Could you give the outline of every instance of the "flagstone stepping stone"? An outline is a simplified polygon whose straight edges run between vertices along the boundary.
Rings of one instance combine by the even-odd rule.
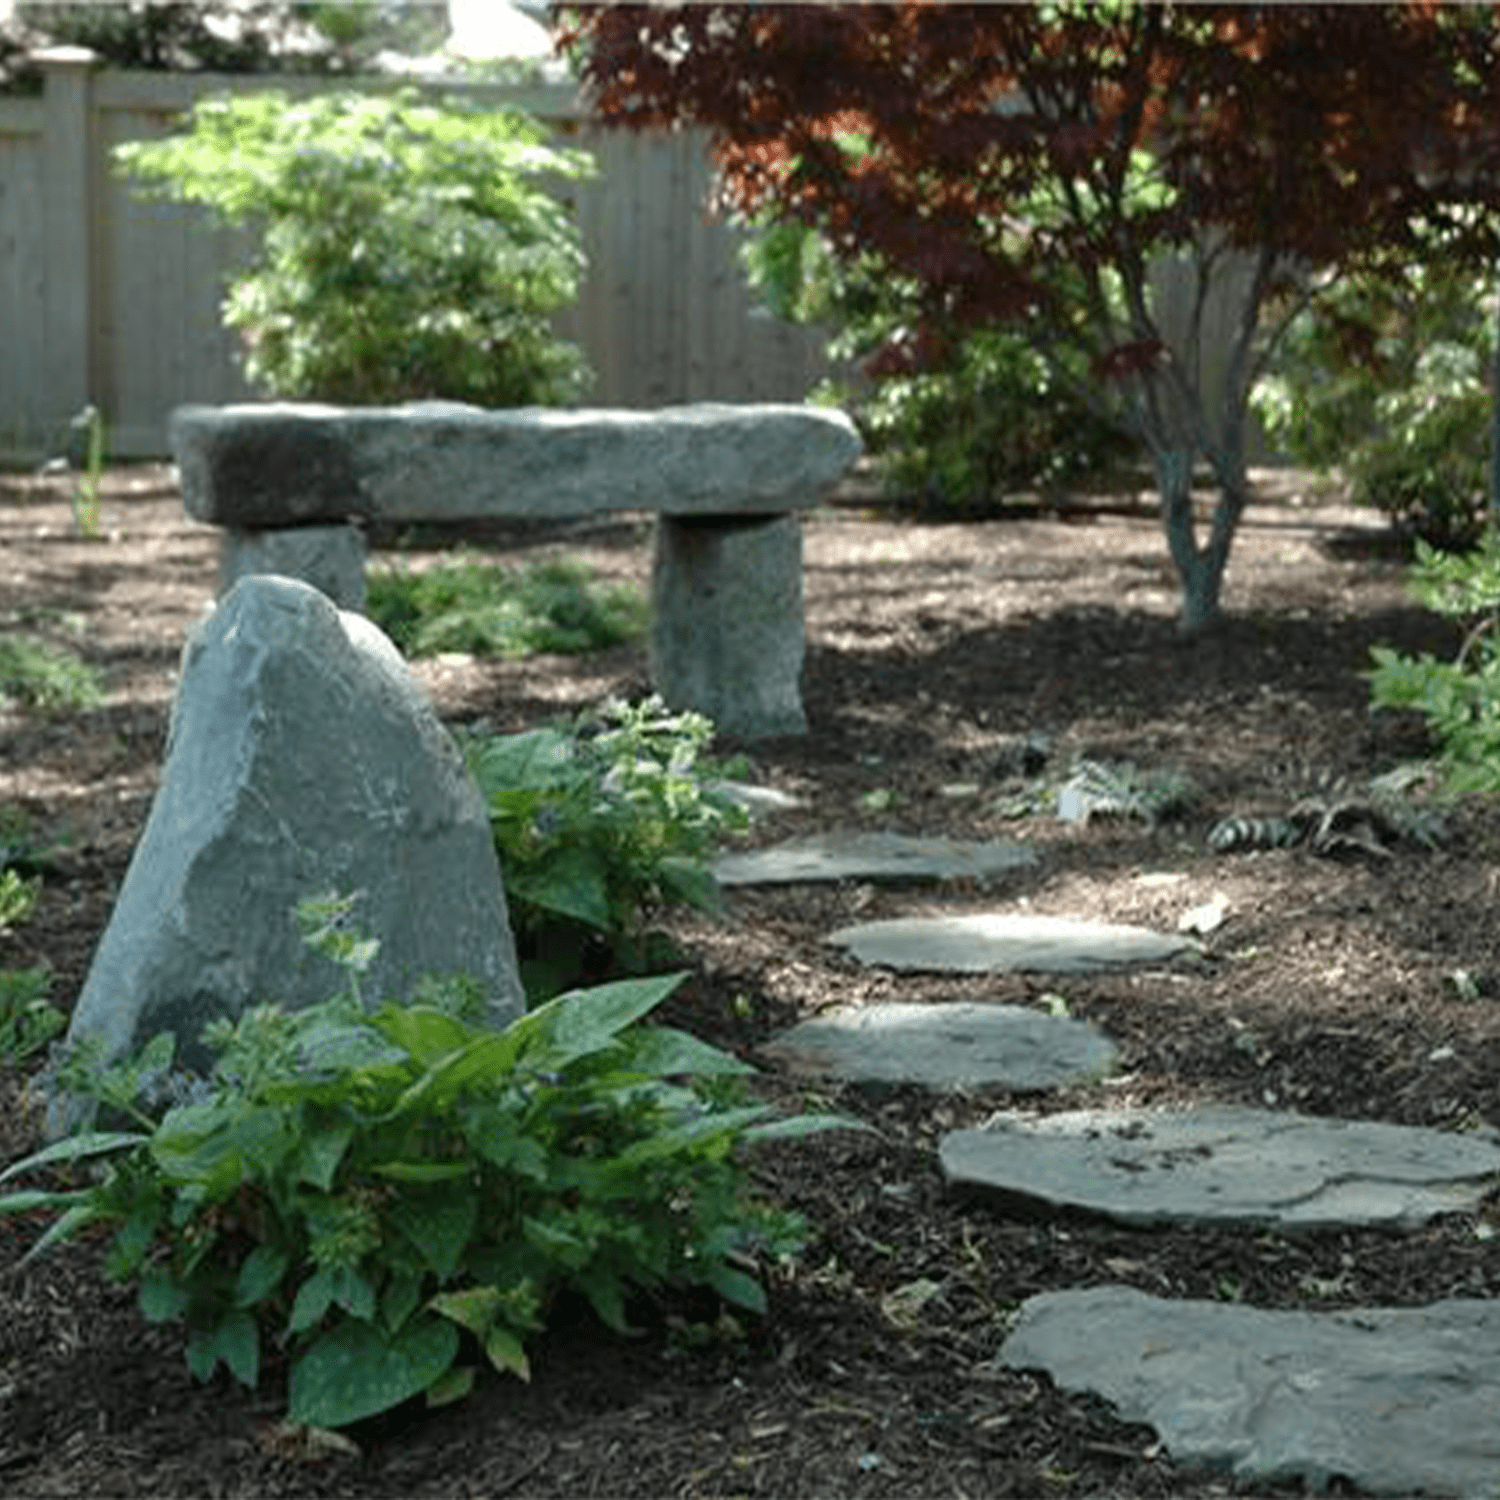
[[[981,914],[934,918],[893,919],[857,925],[833,932],[826,941],[845,947],[862,962],[905,971],[932,970],[950,972],[1023,971],[1090,972],[1113,967],[1165,961],[1196,946],[1181,934],[1165,935],[1148,929],[1025,914]]]
[[[714,872],[721,885],[778,884],[852,879],[897,881],[957,879],[980,880],[1037,863],[1035,852],[1019,844],[957,841],[939,837],[918,838],[890,833],[830,832],[796,839],[763,849],[725,854],[715,862]]]
[[[834,1011],[803,1022],[774,1037],[763,1050],[772,1060],[793,1073],[868,1082],[905,1082],[937,1087],[996,1085],[1018,1090],[1042,1090],[1106,1074],[1113,1069],[1117,1054],[1111,1042],[1088,1023],[1009,1005],[962,1002],[927,1005],[888,1003]]]
[[[1166,1111],[1098,1109],[1036,1117],[1019,1114],[997,1116],[984,1129],[952,1132],[940,1144],[941,1165],[951,1185],[996,1196],[1017,1209],[1036,1211],[1078,1210],[1131,1226],[1204,1223],[1265,1225],[1287,1231],[1357,1226],[1410,1229],[1441,1213],[1474,1209],[1500,1175],[1500,1146],[1481,1137],[1368,1121],[1325,1119],[1237,1106]]]
[[[796,810],[806,806],[801,799],[772,787],[726,779],[711,782],[708,788],[739,804],[752,817]]]
[[[1369,1494],[1491,1497],[1500,1479],[1500,1302],[1454,1299],[1423,1307],[1325,1312],[1271,1311],[1215,1302],[1162,1300],[1126,1286],[1105,1286],[1037,1295],[1025,1302],[1000,1354],[1011,1368],[1043,1370],[1065,1391],[1094,1393],[1112,1403],[1123,1421],[1149,1423],[1181,1469],[1213,1468],[1243,1482],[1268,1485],[1300,1483],[1313,1493],[1337,1483]]]

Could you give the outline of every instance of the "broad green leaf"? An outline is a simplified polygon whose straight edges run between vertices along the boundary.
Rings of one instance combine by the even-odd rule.
[[[444,1163],[420,1161],[392,1161],[372,1166],[369,1170],[389,1180],[419,1184],[455,1181],[466,1179],[471,1171],[466,1163]]]
[[[188,1342],[188,1360],[193,1373],[201,1380],[209,1379],[217,1363],[222,1359],[233,1375],[245,1386],[253,1389],[259,1378],[259,1336],[256,1323],[249,1313],[237,1310],[228,1313],[213,1330],[192,1330]]]
[[[188,1303],[188,1292],[162,1267],[148,1267],[140,1279],[138,1301],[141,1313],[148,1322],[159,1323],[171,1321],[182,1315]]]
[[[337,1268],[333,1266],[320,1266],[299,1288],[288,1320],[287,1334],[296,1334],[316,1325],[326,1314],[333,1301]]]
[[[583,1264],[589,1252],[584,1242],[566,1228],[531,1216],[524,1216],[522,1222],[523,1234],[528,1241],[550,1258],[565,1266],[575,1269]]]
[[[299,1143],[298,1181],[309,1184],[325,1192],[330,1191],[339,1165],[354,1135],[354,1126],[346,1124],[317,1128]]]
[[[508,1032],[483,1034],[449,1056],[433,1069],[428,1095],[434,1108],[445,1108],[468,1087],[477,1083],[491,1083],[505,1079],[513,1070],[520,1048],[517,1039]]]
[[[388,1331],[394,1332],[400,1329],[416,1309],[421,1299],[422,1275],[414,1269],[402,1268],[394,1271],[388,1280],[381,1299],[380,1317]]]
[[[241,1265],[237,1282],[235,1304],[237,1308],[247,1309],[274,1293],[279,1286],[288,1266],[288,1257],[285,1252],[273,1246],[263,1244],[256,1247]]]
[[[37,1258],[55,1243],[67,1240],[90,1223],[115,1217],[114,1215],[88,1201],[84,1201],[76,1204],[52,1224],[46,1232],[18,1263],[18,1268],[25,1266]]]
[[[394,1224],[421,1253],[441,1282],[455,1275],[474,1229],[477,1215],[477,1202],[473,1193],[423,1192],[418,1190],[402,1195],[390,1206],[389,1215]]]
[[[459,1349],[459,1333],[452,1323],[435,1315],[409,1324],[392,1336],[372,1324],[346,1319],[320,1337],[294,1361],[289,1384],[289,1413],[294,1421],[335,1429],[390,1409],[429,1388],[452,1364]]]
[[[640,1028],[631,1036],[628,1049],[621,1061],[622,1068],[660,1076],[690,1075],[706,1077],[753,1074],[756,1068],[686,1032],[666,1027],[652,1026]]]
[[[746,1106],[736,1109],[707,1113],[700,1117],[644,1137],[615,1157],[609,1165],[613,1171],[630,1171],[648,1162],[659,1160],[702,1145],[713,1138],[739,1133],[754,1122],[763,1119],[770,1106]]]
[[[0,1215],[29,1212],[38,1208],[53,1207],[77,1202],[89,1196],[88,1188],[62,1192],[24,1191],[0,1198]]]
[[[531,1373],[528,1359],[521,1341],[512,1331],[496,1323],[489,1329],[483,1340],[487,1356],[496,1369],[514,1374],[524,1381],[529,1381]]]
[[[596,929],[608,931],[615,925],[609,899],[609,890],[597,850],[575,846],[562,848],[553,853],[536,869],[512,869],[507,871],[507,888],[524,900],[544,910],[570,917]]]
[[[473,1388],[475,1372],[471,1366],[454,1366],[442,1374],[426,1388],[425,1397],[427,1407],[437,1407],[450,1404],[466,1397]]]
[[[467,1140],[471,1149],[495,1167],[535,1181],[546,1180],[547,1152],[540,1142],[523,1132],[513,1117],[492,1110],[485,1116],[470,1122],[467,1131]]]
[[[54,1143],[14,1163],[0,1174],[0,1182],[23,1173],[55,1162],[84,1160],[150,1141],[151,1137],[140,1132],[114,1131],[102,1131],[77,1134]]]
[[[764,1290],[758,1280],[748,1274],[729,1267],[722,1262],[716,1260],[710,1262],[705,1269],[705,1280],[724,1299],[755,1313],[766,1314],[767,1304]]]
[[[512,1024],[510,1031],[524,1038],[523,1065],[536,1070],[560,1070],[576,1060],[612,1046],[619,1032],[658,1006],[683,982],[684,974],[617,981],[583,991],[574,991],[556,998]]]
[[[376,1310],[375,1290],[372,1283],[357,1267],[346,1265],[333,1266],[332,1293],[333,1301],[354,1317],[363,1321],[373,1321]]]
[[[585,1294],[597,1315],[606,1326],[619,1333],[629,1335],[635,1331],[629,1323],[625,1313],[622,1285],[617,1277],[597,1268],[592,1268],[578,1275],[578,1285]]]
[[[471,1038],[471,1031],[457,1018],[431,1008],[384,1005],[372,1020],[383,1036],[405,1050],[418,1068],[425,1071],[452,1052],[463,1047]]]
[[[503,1302],[503,1295],[495,1286],[477,1286],[456,1291],[439,1293],[428,1301],[427,1306],[473,1333],[482,1336],[490,1327]]]
[[[106,1272],[114,1280],[123,1281],[135,1271],[155,1240],[162,1217],[162,1202],[158,1196],[152,1195],[148,1200],[137,1203],[126,1220],[117,1231],[106,1258]]]

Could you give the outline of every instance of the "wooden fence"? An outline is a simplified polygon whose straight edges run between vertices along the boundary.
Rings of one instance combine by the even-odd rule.
[[[109,166],[117,143],[166,135],[198,96],[224,91],[276,88],[295,93],[344,85],[324,80],[96,71],[89,54],[58,48],[48,55],[41,99],[0,99],[0,460],[29,462],[62,450],[71,418],[90,402],[104,414],[111,453],[124,458],[160,456],[166,451],[165,422],[173,406],[188,401],[223,402],[250,397],[236,365],[236,337],[219,318],[225,277],[243,262],[252,242],[216,226],[197,208],[141,200]],[[590,404],[647,407],[686,401],[798,401],[825,370],[819,336],[760,314],[744,283],[734,229],[707,220],[704,204],[710,178],[702,136],[694,132],[641,134],[606,130],[590,121],[567,85],[523,90],[464,84],[463,91],[487,102],[517,104],[568,129],[568,143],[590,149],[600,165],[596,180],[571,187],[589,268],[578,305],[559,319],[560,331],[579,342],[597,375]]]

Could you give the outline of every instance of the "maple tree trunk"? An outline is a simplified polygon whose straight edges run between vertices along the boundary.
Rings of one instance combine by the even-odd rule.
[[[1208,537],[1200,547],[1193,510],[1191,457],[1181,452],[1158,452],[1154,459],[1164,530],[1182,591],[1178,627],[1183,634],[1193,636],[1214,625],[1220,617],[1220,600],[1223,578],[1232,542],[1248,499],[1248,485],[1243,475],[1219,474],[1219,496],[1209,519]]]

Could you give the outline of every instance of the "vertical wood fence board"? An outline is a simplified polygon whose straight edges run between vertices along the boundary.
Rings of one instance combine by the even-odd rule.
[[[41,136],[39,108],[30,101],[7,102],[11,106],[0,113],[0,456],[8,451],[41,452],[47,446],[44,431],[45,404],[40,376],[45,356],[42,322],[38,315],[43,295]]]

